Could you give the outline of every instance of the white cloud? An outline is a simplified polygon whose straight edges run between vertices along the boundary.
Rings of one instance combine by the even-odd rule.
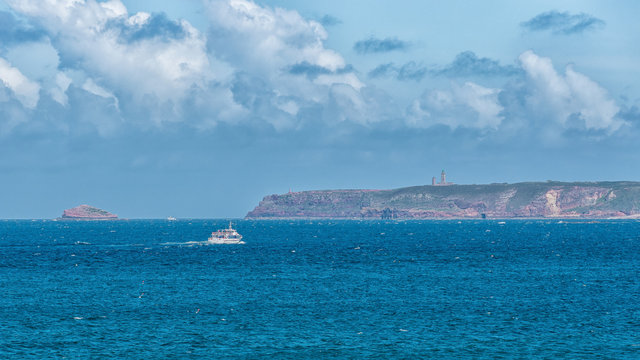
[[[151,16],[149,13],[143,12],[139,12],[134,15],[130,17],[126,21],[128,25],[133,26],[141,26],[147,24]]]
[[[1,95],[5,98],[13,96],[25,107],[32,109],[38,106],[40,91],[64,106],[79,106],[72,96],[85,96],[104,108],[103,119],[114,115],[114,128],[125,119],[144,128],[168,121],[184,121],[197,128],[214,128],[218,122],[241,123],[263,122],[278,130],[300,129],[307,123],[322,121],[329,127],[348,122],[369,126],[386,121],[397,121],[391,126],[428,127],[439,124],[453,128],[490,129],[512,134],[546,127],[549,133],[563,134],[563,130],[575,127],[612,133],[625,123],[616,116],[620,109],[600,84],[568,67],[562,75],[554,69],[551,59],[526,51],[518,57],[526,77],[505,85],[503,89],[485,86],[473,82],[453,83],[447,88],[427,90],[404,111],[398,111],[393,96],[361,81],[357,74],[339,53],[325,46],[328,34],[320,23],[305,19],[299,12],[259,5],[249,0],[204,0],[211,25],[205,35],[185,21],[173,21],[162,15],[140,12],[130,15],[121,0],[8,0],[8,4],[34,25],[45,29],[49,37],[44,40],[11,46],[5,53],[8,60],[0,59],[0,79],[6,87]],[[27,62],[32,53],[44,55]]]
[[[293,101],[283,101],[282,103],[278,104],[279,109],[295,117],[300,109],[299,105]]]
[[[537,113],[540,117],[549,118],[565,128],[571,126],[570,120],[576,117],[583,122],[586,129],[605,130],[612,133],[625,123],[616,118],[619,108],[609,96],[606,90],[588,77],[573,70],[571,66],[566,68],[564,76],[557,73],[553,66],[551,59],[539,56],[532,51],[526,51],[520,55],[519,59],[522,67],[525,71],[529,80],[527,87],[529,95],[526,100],[528,105],[527,109],[533,116]]]
[[[503,109],[498,100],[499,89],[486,88],[471,82],[467,82],[461,87],[454,87],[456,96],[460,99],[461,102],[475,111],[478,115],[476,126],[481,127],[486,127],[497,128],[500,124],[502,120],[500,113]]]
[[[323,119],[332,124],[346,120],[363,124],[379,121],[374,97],[362,95],[365,85],[337,52],[324,47],[328,34],[320,23],[303,18],[298,12],[276,8],[264,7],[248,0],[206,0],[205,4],[211,21],[211,30],[204,35],[186,21],[173,21],[162,15],[140,12],[130,15],[121,0],[8,0],[9,5],[34,25],[46,30],[48,37],[43,43],[50,56],[41,59],[36,79],[51,98],[63,106],[79,106],[70,96],[81,96],[68,90],[73,87],[111,101],[95,101],[100,105],[113,104],[115,110],[106,109],[102,114],[121,117],[143,127],[160,125],[164,121],[184,121],[197,128],[211,128],[221,121],[230,123],[262,121],[279,130],[298,128],[305,123]],[[291,69],[302,66],[302,72]]]
[[[43,1],[21,0],[5,0],[9,5],[17,11],[34,16],[42,17],[46,19],[53,17],[60,20],[65,21],[71,16],[71,11],[75,6],[85,4],[84,0],[47,0]]]
[[[212,29],[209,35],[209,42],[213,55],[234,64],[237,69],[268,82],[282,96],[298,95],[302,94],[317,101],[326,100],[328,88],[334,84],[347,84],[359,90],[363,85],[352,72],[337,74],[335,72],[344,68],[346,64],[343,58],[336,51],[323,47],[328,35],[322,25],[315,21],[304,19],[298,12],[277,8],[273,9],[260,6],[251,1],[243,0],[211,0],[207,2]],[[302,63],[323,69],[330,73],[319,75],[315,82],[311,82],[305,76],[288,74],[288,69],[295,65]]]
[[[454,128],[460,127],[503,130],[512,134],[516,131],[521,131],[533,133],[534,129],[539,129],[542,137],[549,141],[558,141],[566,129],[602,130],[609,134],[619,129],[625,122],[616,117],[620,109],[601,86],[586,76],[575,71],[571,66],[566,67],[565,74],[559,74],[554,68],[550,58],[538,56],[532,51],[526,51],[519,56],[520,64],[526,76],[518,85],[510,84],[504,89],[487,88],[469,81],[461,86],[453,83],[450,89],[446,90],[437,89],[426,92],[423,96],[412,103],[407,110],[407,125],[417,127],[426,127],[441,124]]]
[[[609,96],[606,90],[584,75],[574,71],[570,66],[566,71],[566,78],[573,95],[573,101],[580,114],[581,119],[584,120],[586,127],[596,129],[607,129],[611,131],[615,131],[623,125],[623,121],[615,118],[620,109],[613,100]]]
[[[108,99],[113,99],[113,102],[116,109],[119,110],[119,102],[115,95],[111,92],[96,84],[94,80],[89,78],[82,84],[82,89],[90,93],[103,98]]]
[[[57,72],[55,80],[55,86],[49,89],[49,91],[53,99],[60,104],[66,106],[68,103],[68,97],[66,93],[67,90],[72,83],[72,79],[62,72]]]
[[[34,109],[39,101],[39,94],[40,88],[39,84],[29,79],[18,69],[2,58],[0,58],[0,80],[6,87],[10,89],[18,100],[27,108]]]
[[[9,48],[6,53],[6,59],[20,69],[23,74],[35,81],[40,81],[55,76],[59,63],[59,57],[57,52],[47,38],[42,41],[20,43]]]
[[[367,113],[366,108],[367,104],[356,89],[346,84],[337,84],[332,86],[330,94],[331,98],[331,106],[329,107],[331,111],[328,112],[329,118],[326,118],[325,121],[332,122],[336,122],[349,121],[364,124],[373,119],[366,116]]]
[[[120,0],[109,0],[109,1],[98,3],[105,11],[109,17],[113,17],[126,16],[127,14],[127,10]]]
[[[142,98],[149,95],[157,97],[159,101],[180,101],[192,86],[204,87],[206,82],[212,78],[207,54],[205,37],[187,22],[183,21],[179,24],[184,32],[184,37],[178,39],[149,37],[130,42],[120,36],[126,26],[140,27],[150,20],[148,14],[139,13],[129,17],[125,6],[118,0],[98,3],[94,0],[80,1],[49,0],[44,2],[37,0],[9,1],[13,9],[36,20],[49,30],[62,57],[73,63],[75,67],[82,69],[90,76],[103,78],[104,85],[130,97]]]
[[[354,89],[358,91],[365,86],[358,78],[355,74],[351,73],[344,74],[329,74],[319,75],[313,82],[320,85],[325,85],[329,86],[335,84],[345,84],[350,86]]]
[[[20,0],[10,0],[11,7],[47,29],[60,58],[55,64],[72,64],[73,69],[65,68],[50,72],[46,88],[53,99],[63,105],[68,104],[66,92],[71,82],[95,95],[111,99],[118,108],[125,108],[125,101],[135,107],[150,107],[149,111],[143,113],[156,124],[165,121],[186,120],[198,127],[214,127],[216,121],[236,122],[251,119],[261,119],[279,129],[294,128],[309,114],[308,108],[321,109],[341,102],[336,96],[344,96],[342,103],[360,104],[348,110],[353,113],[345,118],[370,119],[362,114],[355,116],[355,112],[367,112],[360,90],[365,86],[352,71],[344,71],[345,61],[338,53],[323,46],[328,34],[319,22],[307,20],[294,11],[264,7],[245,0],[207,0],[212,30],[207,37],[185,21],[175,22],[161,17],[160,26],[166,26],[166,32],[154,33],[159,23],[153,15],[143,12],[130,15],[120,0],[101,2],[94,0]],[[234,92],[239,74],[250,74],[251,80],[242,85],[242,91],[250,91],[257,100],[240,105]],[[299,74],[291,74],[288,69],[297,64],[305,64],[323,69],[327,72],[312,78]],[[355,91],[333,91],[335,85],[348,86]],[[91,79],[99,79],[99,86]],[[197,119],[189,114],[201,115]],[[233,115],[240,118],[229,119]]]
[[[266,70],[279,69],[288,64],[293,64],[305,62],[334,71],[345,66],[344,59],[335,51],[325,48],[323,43],[327,37],[327,33],[319,22],[306,20],[295,11],[291,11],[278,8],[272,9],[260,6],[251,1],[241,0],[212,0],[207,3],[214,33],[210,40],[215,46],[216,54],[237,62],[243,70],[258,69]]]
[[[500,89],[487,88],[472,82],[467,82],[461,86],[453,83],[450,90],[435,90],[426,92],[420,99],[414,101],[407,111],[407,125],[415,127],[427,127],[439,124],[447,125],[452,128],[462,127],[482,129],[488,128],[496,130],[503,120],[501,113],[503,108],[499,101],[498,96]]]
[[[277,129],[295,128],[305,121],[299,114],[309,117],[310,112],[303,109],[313,108],[313,116],[322,117],[331,124],[343,121],[362,123],[376,121],[376,116],[369,116],[371,106],[362,95],[364,85],[353,71],[345,70],[346,64],[342,56],[333,50],[324,47],[328,34],[319,22],[304,19],[298,12],[275,8],[263,7],[247,0],[211,0],[206,2],[211,23],[208,43],[213,55],[233,64],[244,75],[238,78],[233,88],[237,98],[257,116],[272,124]],[[319,73],[309,76],[305,73],[291,74],[290,69],[301,64]]]
[[[38,83],[41,88],[48,92],[51,97],[57,102],[63,105],[67,105],[68,99],[66,92],[72,81],[68,76],[58,70],[60,61],[57,51],[48,39],[46,38],[41,41],[21,43],[9,48],[6,54],[8,60],[13,64],[19,64],[20,70],[27,77]]]

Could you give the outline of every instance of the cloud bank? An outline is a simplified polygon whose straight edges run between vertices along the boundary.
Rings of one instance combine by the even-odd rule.
[[[413,60],[402,64],[384,63],[369,71],[366,79],[336,51],[327,47],[328,32],[320,22],[305,18],[295,11],[258,5],[250,0],[208,0],[204,2],[210,27],[203,33],[184,20],[175,20],[162,13],[130,13],[120,0],[103,1],[83,0],[64,1],[10,0],[11,13],[0,13],[7,21],[0,32],[0,37],[22,36],[22,42],[0,43],[0,106],[2,113],[0,131],[4,136],[17,132],[59,133],[65,136],[82,136],[92,131],[103,137],[117,136],[133,129],[141,131],[161,131],[179,126],[201,131],[213,131],[220,126],[239,126],[259,132],[314,134],[334,138],[363,131],[394,131],[435,128],[466,129],[483,134],[519,137],[534,133],[547,137],[575,134],[608,136],[631,124],[621,113],[621,108],[600,84],[570,66],[559,73],[550,59],[529,51],[522,53],[511,66],[464,50],[450,64],[427,66]],[[569,33],[595,26],[599,22],[586,16],[552,12],[539,15],[522,26],[536,30],[547,29]],[[396,38],[371,38],[356,42],[353,49],[361,55],[406,50],[409,44]],[[398,99],[367,81],[386,78],[412,84],[419,89],[411,99]],[[21,61],[37,51],[42,58]]]
[[[501,115],[503,108],[498,99],[499,89],[487,88],[472,82],[467,82],[462,85],[453,84],[450,90],[434,90],[425,92],[422,97],[414,101],[408,111],[407,121],[410,126],[426,128],[438,124],[445,125],[453,129],[461,127],[480,129],[497,129],[503,119]]]
[[[497,131],[511,131],[515,129],[523,134],[536,134],[551,141],[560,137],[562,133],[580,131],[586,132],[593,131],[606,135],[614,133],[628,123],[619,116],[620,108],[604,88],[588,77],[574,70],[572,66],[567,66],[563,75],[556,71],[550,58],[542,57],[529,50],[518,57],[520,68],[513,74],[522,73],[517,82],[507,83],[503,89],[488,88],[472,82],[467,82],[462,85],[452,82],[450,89],[436,89],[427,91],[408,108],[406,117],[408,126],[425,127],[437,125],[445,125],[451,128],[465,127]]]
[[[428,73],[428,69],[424,66],[412,61],[397,67],[395,64],[391,63],[382,64],[370,71],[368,74],[369,78],[393,77],[400,81],[407,81],[412,80],[420,82]]]
[[[38,106],[40,88],[46,88],[45,96],[62,106],[49,113],[63,115],[71,105],[80,102],[70,96],[97,97],[107,100],[110,112],[118,114],[107,128],[117,129],[119,123],[136,123],[142,127],[157,127],[168,123],[183,122],[195,128],[211,128],[220,123],[266,123],[280,130],[298,128],[306,120],[333,121],[327,114],[338,112],[340,119],[366,123],[370,120],[357,109],[366,113],[367,99],[360,91],[364,85],[340,54],[323,46],[328,34],[320,23],[305,19],[294,11],[260,6],[251,1],[238,0],[224,1],[211,0],[205,3],[211,26],[207,33],[202,33],[185,21],[169,19],[165,14],[129,13],[121,1],[76,0],[72,1],[53,0],[43,3],[35,0],[8,2],[15,13],[28,20],[29,25],[21,24],[12,14],[2,13],[5,18],[12,19],[3,30],[7,36],[22,34],[31,41],[42,41],[52,49],[50,71],[39,79],[30,79],[4,58],[0,64],[0,74],[7,94],[20,102],[26,111]],[[40,106],[51,106],[50,102],[42,102]]]
[[[408,49],[410,45],[408,42],[400,40],[394,37],[393,38],[389,37],[388,38],[380,39],[373,37],[363,40],[357,41],[352,48],[359,54],[384,53],[394,51],[399,51]]]
[[[616,131],[623,125],[623,121],[615,117],[620,109],[610,97],[605,89],[586,76],[577,72],[569,65],[566,69],[564,75],[558,73],[553,67],[551,59],[539,56],[531,51],[527,51],[519,56],[522,67],[526,73],[528,82],[526,91],[525,101],[529,112],[533,114],[544,114],[563,127],[577,127],[585,129],[604,130],[608,132]]]
[[[486,77],[493,77],[500,76],[507,77],[522,74],[522,70],[516,66],[510,65],[502,65],[497,61],[486,57],[480,58],[472,51],[466,51],[458,54],[455,58],[452,63],[444,66],[429,68],[412,60],[400,66],[390,63],[381,64],[369,72],[368,75],[371,78],[392,77],[400,81],[414,80],[419,82],[429,74],[436,76],[443,76],[451,78]]]
[[[486,76],[510,76],[519,74],[521,70],[514,66],[510,65],[501,65],[498,61],[485,57],[479,58],[473,51],[466,51],[458,54],[452,63],[440,69],[434,70],[434,74],[452,77]]]
[[[10,90],[15,97],[25,108],[32,109],[37,105],[39,98],[39,94],[40,86],[35,82],[30,80],[21,73],[20,70],[14,67],[5,60],[0,57],[0,80],[6,89]]]
[[[324,27],[333,26],[337,25],[342,24],[342,21],[338,18],[328,14],[320,18],[319,21]]]
[[[4,11],[0,11],[0,30],[0,40],[5,46],[9,44],[41,40],[46,37],[46,33],[44,30],[31,26],[27,23],[18,19],[14,14]]]
[[[521,26],[530,31],[545,31],[549,30],[556,34],[568,35],[575,34],[604,27],[605,23],[604,21],[591,15],[583,13],[576,14],[572,14],[568,12],[549,11],[540,14],[521,24]]]

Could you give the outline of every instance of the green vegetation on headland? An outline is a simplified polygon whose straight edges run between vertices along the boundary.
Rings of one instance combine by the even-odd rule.
[[[413,219],[444,218],[525,218],[544,217],[567,218],[629,218],[640,217],[640,182],[560,182],[548,181],[505,184],[426,186],[418,186],[387,190],[334,190],[308,191],[266,196],[255,209],[247,214],[247,218],[390,218]]]

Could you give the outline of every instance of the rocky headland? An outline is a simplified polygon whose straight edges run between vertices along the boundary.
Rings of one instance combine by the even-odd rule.
[[[255,209],[249,212],[246,217],[255,219],[288,218],[378,219],[383,218],[416,219],[465,218],[640,218],[640,182],[556,182],[548,181],[505,184],[430,186],[418,186],[387,190],[336,190],[308,191],[266,196]]]
[[[71,209],[64,210],[63,214],[60,219],[73,220],[113,220],[118,219],[117,215],[111,213],[107,211],[87,205],[81,205]]]

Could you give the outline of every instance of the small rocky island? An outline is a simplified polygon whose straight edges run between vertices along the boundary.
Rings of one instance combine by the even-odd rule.
[[[63,214],[61,219],[70,220],[114,220],[118,219],[118,216],[109,212],[105,210],[94,207],[87,205],[81,205],[71,209],[64,210]]]

